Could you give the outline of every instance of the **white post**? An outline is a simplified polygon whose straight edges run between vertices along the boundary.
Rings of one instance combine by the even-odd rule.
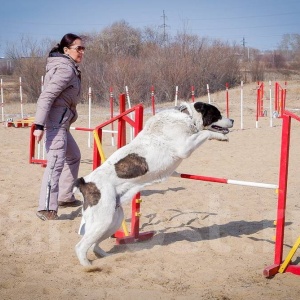
[[[2,122],[4,122],[4,105],[3,90],[3,82],[1,77],[1,100],[2,114]]]
[[[178,86],[176,86],[175,91],[175,106],[177,106],[178,102]]]
[[[41,155],[41,143],[40,141],[37,145],[37,158],[40,159]]]
[[[130,96],[129,95],[128,86],[125,86],[126,96],[128,104],[129,110],[131,107]]]
[[[128,104],[128,108],[131,109],[131,104],[128,88],[128,86],[125,86],[126,96]],[[132,141],[133,139],[133,128],[134,127],[130,126],[130,137]],[[130,113],[130,117],[132,118],[132,113]]]
[[[269,85],[270,101],[270,107],[269,105],[270,109],[270,113],[269,111],[270,117],[270,127],[274,126],[273,125],[273,120],[272,105],[272,94],[271,81],[269,81]]]
[[[88,101],[89,105],[88,116],[88,128],[91,128],[91,87],[89,87],[88,92]],[[89,130],[88,135],[88,147],[91,148],[91,133]]]
[[[209,88],[209,84],[207,84],[207,88],[208,100],[209,105],[211,103],[210,94]]]
[[[41,92],[43,92],[44,88],[44,78],[45,77],[41,76]]]
[[[41,76],[41,92],[43,92],[44,88],[44,78],[45,77]],[[38,143],[38,157],[40,160],[40,157],[41,153],[40,155],[41,149],[41,143]],[[44,142],[43,144],[43,157],[42,157],[44,160],[44,153],[45,155],[44,150]]]
[[[110,108],[111,116],[110,114],[111,119],[112,119],[114,115],[113,102],[113,90],[111,86],[110,88]],[[112,133],[111,138],[111,145],[114,146],[115,146],[114,137],[114,124],[112,121],[111,125],[111,129]]]
[[[243,122],[243,81],[241,81],[241,97],[240,101],[241,109],[241,129],[245,128],[244,127]]]
[[[45,159],[45,141],[43,137],[42,141],[37,144],[37,153],[38,153],[37,155],[38,159]],[[41,146],[42,148],[42,156],[41,153]]]
[[[21,109],[21,116],[22,120],[24,117],[23,108],[23,104],[22,89],[22,80],[20,76],[19,80],[20,84],[20,95]]]
[[[41,143],[41,142],[37,144],[38,159],[40,159],[41,155],[41,144],[43,144],[43,160],[44,158],[44,143]],[[43,92],[44,86],[43,82],[44,80],[43,76],[41,76],[41,92]]]
[[[40,143],[42,142],[38,143],[37,147],[38,151],[38,157],[40,160],[41,156],[41,144],[42,146],[42,159],[45,159],[45,144],[43,139],[42,143]],[[41,92],[43,92],[44,88],[44,76],[41,76]]]

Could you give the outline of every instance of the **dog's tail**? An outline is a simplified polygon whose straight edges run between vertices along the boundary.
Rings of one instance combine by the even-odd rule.
[[[78,189],[81,190],[81,187],[86,184],[86,183],[83,177],[79,177],[81,178],[76,179],[73,186],[73,193],[75,193]]]

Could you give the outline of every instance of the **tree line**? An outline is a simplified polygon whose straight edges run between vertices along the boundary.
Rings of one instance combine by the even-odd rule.
[[[80,66],[82,73],[82,85],[84,94],[82,101],[86,101],[88,88],[91,87],[93,92],[93,102],[104,105],[108,105],[109,93],[111,87],[115,95],[122,93],[128,85],[132,104],[139,103],[150,104],[151,86],[155,87],[156,102],[173,101],[175,94],[175,86],[179,86],[179,98],[187,100],[191,97],[191,86],[194,86],[196,96],[200,96],[206,93],[206,87],[208,83],[211,92],[225,89],[226,82],[231,87],[240,84],[241,80],[245,82],[263,80],[266,69],[284,70],[288,76],[292,69],[299,68],[300,64],[300,35],[285,35],[278,50],[262,53],[256,49],[246,49],[240,45],[231,44],[215,39],[190,34],[184,31],[178,33],[173,37],[160,33],[159,29],[147,27],[143,29],[134,28],[124,21],[119,21],[97,33],[81,33],[86,47],[83,61]],[[22,37],[20,45],[9,45],[7,52],[7,58],[11,60],[13,67],[5,71],[5,65],[0,68],[0,74],[6,72],[16,76],[22,76],[23,84],[23,90],[27,97],[27,102],[36,102],[41,90],[41,78],[44,74],[47,55],[49,51],[57,42],[46,39],[41,44],[29,38]]]

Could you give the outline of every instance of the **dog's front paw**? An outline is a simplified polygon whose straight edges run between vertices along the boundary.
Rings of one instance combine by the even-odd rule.
[[[229,139],[227,135],[223,135],[221,139],[219,140],[222,141],[229,142]]]
[[[224,141],[228,142],[229,140],[228,136],[221,133],[213,132],[211,132],[209,139],[209,140],[213,140]]]

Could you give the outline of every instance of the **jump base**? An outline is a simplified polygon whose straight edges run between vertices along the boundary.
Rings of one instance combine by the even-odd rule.
[[[116,237],[116,244],[118,245],[122,244],[126,244],[138,242],[144,241],[150,239],[154,236],[155,232],[154,231],[150,231],[150,232],[139,233],[138,237],[132,236]]]

